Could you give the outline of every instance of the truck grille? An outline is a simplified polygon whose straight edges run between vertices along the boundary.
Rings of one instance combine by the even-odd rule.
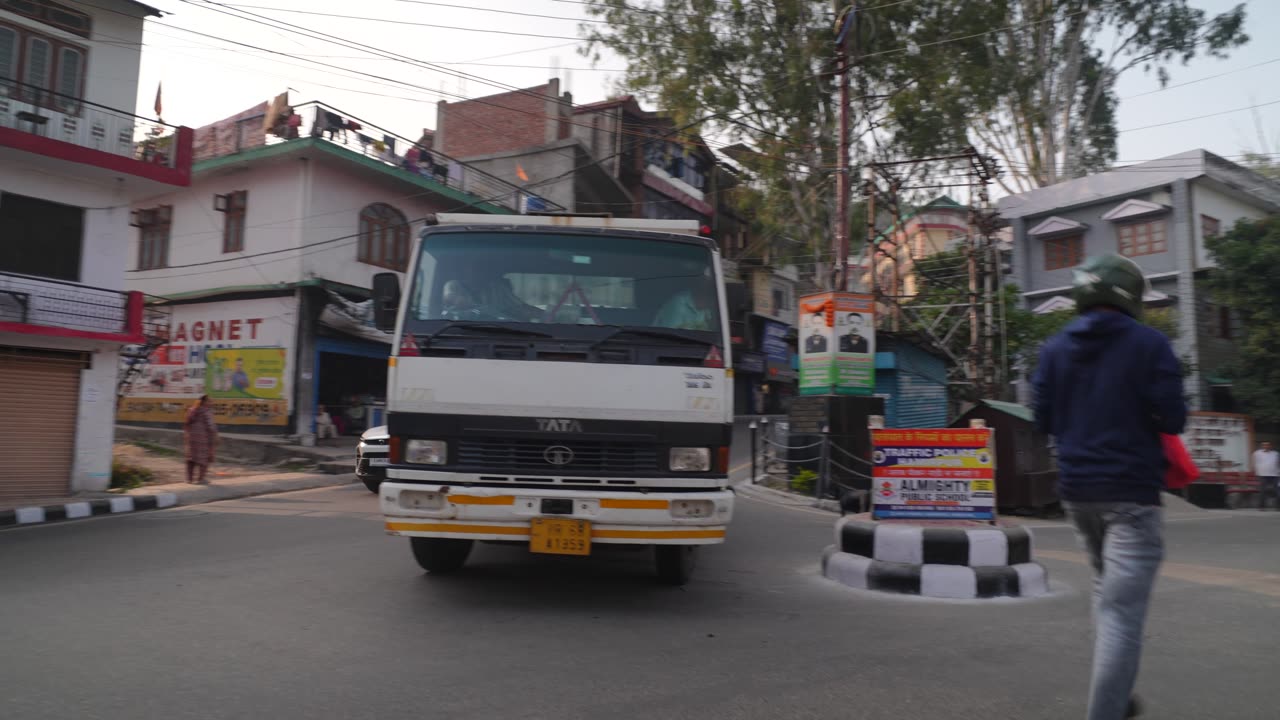
[[[574,473],[629,473],[658,471],[658,452],[653,444],[577,440],[562,442],[542,440],[485,440],[470,439],[460,441],[457,446],[457,464],[493,471],[510,470]]]

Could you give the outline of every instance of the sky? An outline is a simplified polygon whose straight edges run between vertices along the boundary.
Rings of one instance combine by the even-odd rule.
[[[167,122],[197,127],[244,110],[289,89],[294,103],[316,100],[409,138],[435,125],[436,99],[456,100],[537,85],[556,75],[578,104],[615,96],[624,61],[606,51],[597,65],[579,54],[579,24],[588,18],[581,0],[346,0],[233,0],[222,8],[180,0],[148,0],[167,15],[148,22],[142,57],[137,114],[151,117],[157,83],[163,82],[164,117]],[[1280,73],[1280,49],[1270,43],[1280,26],[1280,1],[1251,0],[1246,30],[1254,40],[1224,60],[1198,58],[1186,66],[1172,66],[1170,86],[1162,90],[1155,77],[1136,68],[1119,81],[1119,162],[1123,164],[1165,156],[1199,147],[1233,159],[1248,149],[1280,153],[1280,86],[1270,80]],[[439,69],[371,56],[362,50],[302,36],[226,15],[226,6],[268,17],[431,64]],[[1227,10],[1239,0],[1191,0],[1193,5],[1215,13]],[[331,17],[323,13],[373,19]]]

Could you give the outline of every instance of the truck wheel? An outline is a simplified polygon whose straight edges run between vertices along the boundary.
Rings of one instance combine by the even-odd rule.
[[[656,566],[658,578],[663,584],[675,586],[683,586],[690,580],[696,563],[696,546],[664,545],[657,545],[655,549]]]
[[[362,482],[370,492],[377,494],[379,491],[381,480],[377,478],[362,478]]]
[[[445,574],[458,570],[465,564],[473,545],[473,540],[410,537],[413,554],[419,566],[430,574]]]

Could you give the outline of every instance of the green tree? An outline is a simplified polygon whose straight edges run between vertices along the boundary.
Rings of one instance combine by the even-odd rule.
[[[1228,371],[1233,377],[1233,395],[1258,419],[1265,422],[1280,422],[1280,330],[1280,282],[1276,281],[1280,260],[1280,215],[1258,221],[1241,220],[1225,234],[1205,240],[1217,264],[1210,281],[1216,297],[1238,313],[1244,332],[1235,361]]]
[[[1246,41],[1243,5],[1213,17],[1184,0],[927,0],[873,2],[862,12],[854,35],[857,159],[904,153],[933,156],[975,145],[1004,159],[1009,190],[1039,187],[1105,167],[1116,158],[1116,79],[1138,68],[1167,81],[1170,67],[1204,54],[1219,58]],[[744,145],[741,161],[757,176],[763,195],[762,217],[775,233],[785,229],[821,251],[820,235],[829,233],[837,116],[832,75],[834,8],[827,0],[585,0],[595,23],[582,25],[590,54],[609,47],[629,62],[623,86],[685,121],[706,117],[706,132]]]
[[[1217,57],[1246,42],[1244,5],[1213,17],[1184,0],[992,0],[986,3],[961,0],[921,0],[883,9],[893,13],[879,42],[913,48],[877,69],[883,83],[904,90],[896,94],[890,107],[900,143],[915,154],[962,147],[971,142],[1002,159],[1008,172],[1003,181],[1007,190],[1027,190],[1104,169],[1116,158],[1116,80],[1136,69],[1154,73],[1162,85],[1169,81],[1171,65],[1185,63],[1201,54]]]

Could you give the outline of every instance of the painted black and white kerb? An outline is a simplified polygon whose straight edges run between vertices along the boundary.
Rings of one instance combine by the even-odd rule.
[[[960,528],[934,528],[898,523],[886,523],[843,517],[836,524],[836,546],[840,551],[890,563],[956,565],[976,567],[1016,565],[1031,562],[1032,548],[1031,536],[1027,529],[1020,527]]]
[[[838,551],[835,547],[829,547],[823,559],[824,576],[853,588],[952,599],[973,599],[1003,597],[1032,597],[1046,594],[1048,590],[1047,573],[1040,564],[1032,562],[1008,566],[992,566],[976,567],[957,565],[893,563]]]
[[[824,576],[854,588],[944,598],[965,599],[1038,596],[1048,593],[1047,574],[1042,566],[1032,561],[1032,540],[1028,529],[1017,527],[966,528],[934,528],[898,523],[880,523],[843,517],[836,524],[836,545],[828,548],[823,558]]]
[[[7,510],[0,510],[0,527],[25,526],[50,522],[165,508],[178,505],[178,499],[176,493],[159,493],[154,495],[122,496],[40,506],[21,507]]]

